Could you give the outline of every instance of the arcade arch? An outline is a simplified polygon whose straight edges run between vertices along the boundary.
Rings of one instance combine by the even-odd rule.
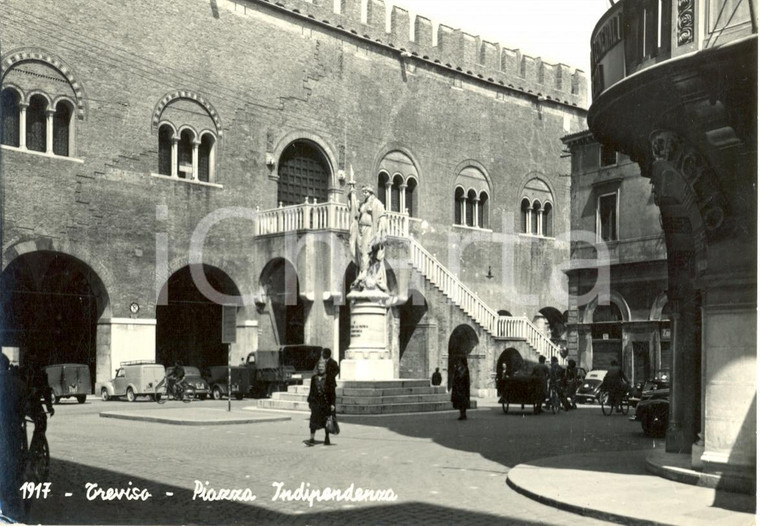
[[[228,360],[227,346],[221,342],[222,326],[222,306],[208,299],[197,287],[192,276],[191,264],[179,269],[170,276],[160,297],[168,299],[166,304],[156,306],[156,362],[168,365],[180,360],[185,365],[200,367],[225,364]],[[239,296],[240,292],[233,280],[223,271],[216,267],[204,263],[202,270],[211,287],[222,294]]]
[[[0,276],[0,343],[5,348],[16,349],[7,353],[17,355],[8,357],[23,364],[30,354],[34,354],[39,365],[68,362],[88,364],[93,382],[95,378],[97,360],[96,341],[98,319],[110,312],[109,296],[101,279],[89,265],[75,257],[55,251],[39,250],[20,255],[10,262]]]

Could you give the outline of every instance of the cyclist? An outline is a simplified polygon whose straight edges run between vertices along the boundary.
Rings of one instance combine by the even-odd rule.
[[[52,419],[55,412],[53,405],[51,389],[48,384],[46,376],[35,355],[30,353],[21,372],[26,384],[27,397],[25,410],[27,415],[33,419],[36,428],[43,432],[46,430],[46,420],[47,422],[46,410]]]
[[[24,411],[25,385],[20,376],[17,369],[10,367],[10,362],[7,356],[0,352],[0,423],[0,473],[4,474],[0,478],[0,516],[7,517],[20,522],[25,522],[25,515],[24,506],[19,489],[23,481],[23,454],[26,437],[24,431]]]
[[[185,376],[185,371],[180,361],[176,361],[174,366],[172,367],[167,375],[167,393],[174,393],[177,386],[181,383]]]
[[[565,370],[559,365],[557,356],[552,356],[549,375],[549,383],[550,389],[554,388],[565,410],[569,412],[570,405],[565,394],[564,388]]]
[[[575,360],[570,359],[565,373],[565,394],[570,400],[572,410],[577,408],[575,396],[580,379],[579,374],[580,372],[577,368]]]
[[[610,367],[602,382],[602,390],[606,390],[609,394],[609,398],[610,406],[616,408],[616,412],[622,412],[622,401],[628,382],[627,378],[616,360],[611,361]]]

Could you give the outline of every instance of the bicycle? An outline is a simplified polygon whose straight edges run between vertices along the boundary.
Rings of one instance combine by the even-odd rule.
[[[26,416],[24,424],[24,431],[26,432],[27,423],[33,423],[35,428],[28,446],[24,443],[25,448],[24,453],[24,481],[37,483],[46,481],[48,477],[50,461],[49,446],[45,433],[47,425],[45,413],[33,418]]]
[[[154,388],[154,399],[159,404],[163,404],[169,399],[180,400],[185,403],[189,403],[196,398],[196,391],[195,387],[188,383],[183,379],[175,382],[170,390],[167,391],[168,377],[164,377]]]
[[[559,412],[561,408],[561,403],[558,391],[554,385],[549,388],[549,393],[547,402],[550,409],[553,415]]]
[[[613,403],[610,391],[608,390],[603,391],[600,395],[600,403],[602,411],[605,416],[610,416],[616,406],[617,406],[622,414],[627,415],[629,411],[630,405],[629,393],[627,389],[623,393],[620,402],[617,404]]]

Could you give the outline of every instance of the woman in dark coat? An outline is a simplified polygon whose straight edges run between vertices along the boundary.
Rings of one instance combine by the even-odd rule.
[[[316,443],[315,438],[315,433],[317,429],[325,429],[325,445],[330,445],[329,434],[326,428],[326,424],[327,418],[335,411],[335,402],[336,398],[335,387],[332,383],[327,381],[326,369],[326,365],[324,361],[320,360],[317,367],[317,373],[311,379],[310,391],[307,399],[311,411],[310,422],[310,430],[311,436],[308,445],[313,445]]]
[[[459,420],[467,420],[466,411],[469,406],[470,398],[470,383],[469,372],[466,361],[462,360],[455,366],[452,378],[452,387],[451,400],[455,409],[460,410],[460,415]]]

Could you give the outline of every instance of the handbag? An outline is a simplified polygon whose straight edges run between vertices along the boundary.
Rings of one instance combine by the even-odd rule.
[[[328,416],[325,427],[327,432],[330,434],[338,435],[340,432],[340,428],[335,414],[331,414],[333,415]]]

